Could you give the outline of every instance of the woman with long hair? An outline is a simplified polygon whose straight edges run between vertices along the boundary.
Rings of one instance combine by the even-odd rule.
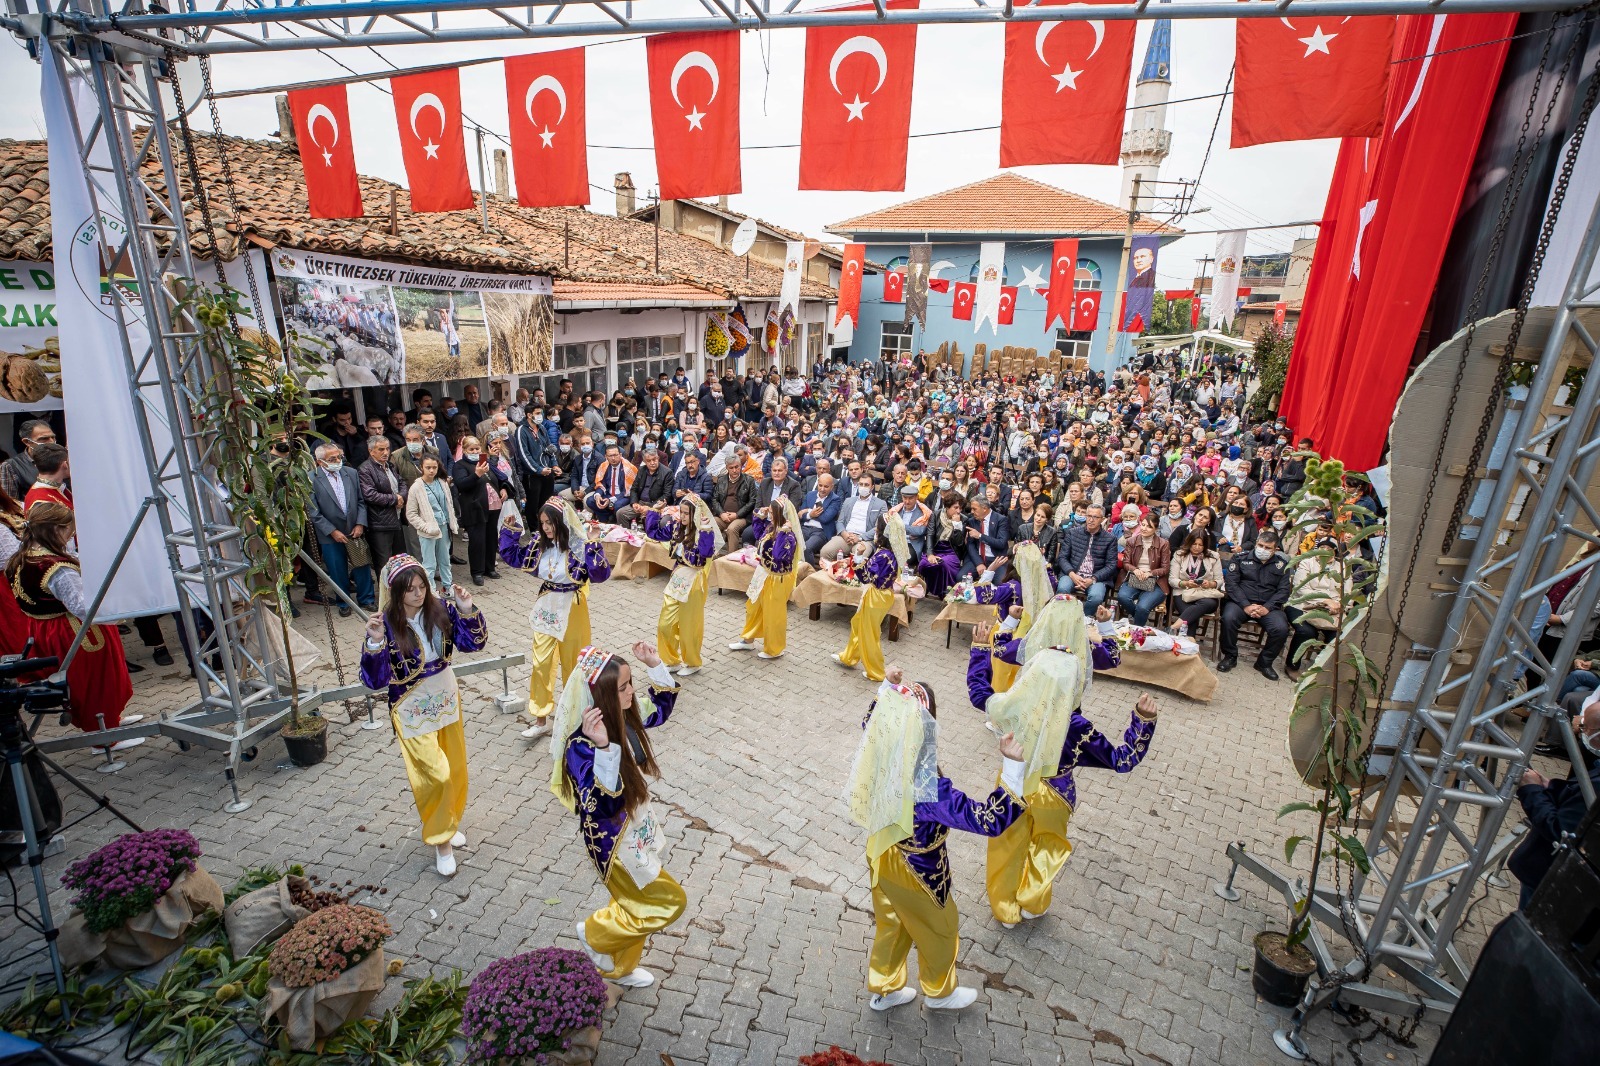
[[[1126,535],[1121,567],[1122,577],[1116,596],[1117,602],[1130,614],[1134,625],[1145,626],[1153,609],[1164,601],[1169,593],[1168,574],[1171,558],[1171,549],[1168,541],[1160,537],[1157,530],[1158,519],[1147,510],[1138,519],[1132,532]]]
[[[476,651],[486,646],[487,621],[464,588],[454,584],[449,602],[435,596],[426,568],[413,557],[403,553],[392,556],[380,574],[379,611],[369,617],[359,672],[367,688],[386,688],[391,718],[422,827],[423,841],[434,846],[436,870],[447,878],[457,871],[453,849],[467,844],[460,825],[466,802],[468,781],[460,692],[451,664],[455,650]]]
[[[1200,619],[1218,610],[1226,592],[1224,572],[1219,556],[1210,550],[1203,530],[1196,530],[1187,537],[1180,552],[1172,556],[1168,573],[1168,580],[1181,605],[1174,632],[1185,635],[1192,631]]]
[[[690,493],[681,504],[650,509],[645,512],[644,531],[650,539],[669,544],[676,563],[665,590],[657,628],[658,645],[662,662],[669,668],[678,668],[678,676],[689,676],[699,672],[703,665],[702,652],[705,623],[704,611],[708,592],[707,566],[721,550],[725,541],[706,502]]]
[[[30,632],[28,619],[22,613],[8,581],[0,585],[0,655],[19,654],[23,652]],[[6,568],[21,549],[21,540],[26,523],[22,506],[0,486],[0,568]]]
[[[585,647],[563,689],[556,728],[551,740],[552,764],[551,789],[568,809],[579,816],[582,840],[612,901],[577,925],[578,940],[602,975],[630,988],[654,984],[655,976],[638,965],[649,937],[675,922],[686,908],[686,893],[661,863],[661,821],[652,811],[647,777],[660,777],[648,732],[668,721],[680,690],[652,645],[637,643],[631,653],[647,668],[652,711],[645,717],[635,689],[632,667],[622,658],[594,647]]]
[[[956,965],[959,946],[959,915],[954,899],[946,842],[951,828],[992,838],[1006,831],[1023,816],[1024,750],[1009,733],[998,740],[1004,761],[1000,785],[982,800],[969,798],[941,774],[937,759],[936,701],[931,686],[921,683],[904,684],[903,670],[890,666],[873,705],[869,708],[846,794],[853,821],[867,831],[866,851],[875,921],[868,971],[869,1007],[880,1012],[912,1001],[917,990],[907,987],[907,963],[912,947],[917,949],[920,987],[931,1009],[956,1010],[972,1004],[977,991],[957,984]]]
[[[475,585],[483,586],[486,578],[498,579],[494,546],[495,529],[504,501],[511,493],[511,484],[498,467],[496,458],[486,453],[478,437],[469,434],[462,439],[462,458],[453,466],[452,484],[460,500],[460,523],[468,534],[470,575]]]
[[[88,600],[77,558],[68,550],[75,533],[74,511],[61,504],[48,501],[34,504],[22,529],[17,548],[5,567],[11,592],[28,625],[22,644],[30,637],[34,640],[31,656],[65,658],[88,612]],[[74,725],[85,733],[114,728],[123,723],[122,714],[133,692],[119,631],[115,625],[96,624],[85,637],[67,669],[68,710]],[[144,743],[142,738],[131,738],[112,745],[114,751]]]
[[[532,666],[528,710],[533,722],[521,735],[528,740],[549,735],[560,680],[572,677],[579,653],[591,640],[588,587],[608,579],[612,570],[599,537],[591,539],[572,504],[553,497],[538,510],[534,531],[525,531],[517,519],[509,516],[500,530],[500,557],[511,566],[539,578],[542,584],[528,620],[533,631],[530,657]]]
[[[786,647],[787,605],[796,583],[800,524],[793,502],[781,492],[775,504],[765,510],[764,516],[758,516],[754,523],[759,563],[747,594],[746,620],[740,637],[729,645],[730,650],[753,650],[759,640],[763,646],[757,657],[773,660],[782,655]]]

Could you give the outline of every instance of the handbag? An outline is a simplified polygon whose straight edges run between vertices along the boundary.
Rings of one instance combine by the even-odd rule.
[[[348,537],[345,546],[349,565],[356,567],[369,565],[371,561],[370,550],[365,535]]]

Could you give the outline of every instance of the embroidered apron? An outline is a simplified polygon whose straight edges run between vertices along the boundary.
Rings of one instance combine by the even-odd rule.
[[[642,889],[654,881],[661,873],[664,842],[660,822],[651,803],[647,803],[631,816],[616,846],[615,856],[636,886]]]
[[[529,616],[529,623],[534,633],[547,635],[559,640],[564,638],[570,613],[576,601],[576,592],[543,592],[538,598]]]
[[[461,717],[459,694],[456,678],[451,667],[447,666],[438,673],[424,679],[409,691],[393,708],[401,739],[413,739],[431,734],[459,721]]]
[[[758,563],[747,590],[747,597],[750,602],[754,602],[758,600],[766,582],[772,574],[763,566]]]
[[[687,565],[680,565],[673,570],[666,589],[666,597],[680,603],[686,603],[689,598],[699,571]]]

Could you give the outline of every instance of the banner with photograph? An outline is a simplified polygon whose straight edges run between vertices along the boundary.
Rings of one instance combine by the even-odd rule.
[[[285,325],[297,333],[300,343],[322,348],[327,362],[322,375],[311,383],[312,388],[354,387],[545,372],[550,370],[553,351],[553,284],[550,276],[493,274],[365,260],[281,248],[271,255]]]
[[[53,263],[11,261],[0,263],[0,413],[62,409],[62,393],[59,330],[56,314],[55,268]]]
[[[1138,334],[1145,332],[1152,324],[1156,283],[1156,263],[1160,238],[1153,236],[1142,236],[1132,239],[1125,284],[1125,293],[1120,331]]]

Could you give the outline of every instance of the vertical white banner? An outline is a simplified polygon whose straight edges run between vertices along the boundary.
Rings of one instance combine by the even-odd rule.
[[[1216,273],[1213,281],[1211,304],[1211,329],[1225,328],[1233,323],[1247,230],[1231,230],[1218,234],[1216,245]]]
[[[981,242],[980,247],[979,269],[974,304],[974,331],[987,319],[993,333],[997,334],[1001,292],[1004,274],[1005,242]]]
[[[87,174],[76,148],[73,115],[83,131],[98,123],[98,108],[92,87],[73,77],[70,87],[46,45],[41,93],[47,132],[63,392],[75,498],[89,508],[92,520],[78,523],[77,534],[85,591],[90,599],[110,580],[98,617],[106,620],[174,610],[178,600],[155,509],[147,510],[120,566],[112,576],[112,563],[152,490],[131,392],[115,304],[118,290],[129,298],[135,312],[127,324],[128,341],[136,354],[149,343],[144,321],[137,313],[151,293],[141,293],[128,261],[110,262],[127,227],[112,202],[96,217]],[[151,422],[149,444],[158,458],[170,448],[170,434],[163,424]],[[112,167],[102,140],[95,152],[95,167]],[[152,386],[147,390],[160,409],[159,388]]]
[[[789,241],[786,245],[785,266],[781,286],[780,298],[777,310],[780,314],[785,309],[792,309],[798,316],[801,291],[801,269],[805,260],[804,241]]]

